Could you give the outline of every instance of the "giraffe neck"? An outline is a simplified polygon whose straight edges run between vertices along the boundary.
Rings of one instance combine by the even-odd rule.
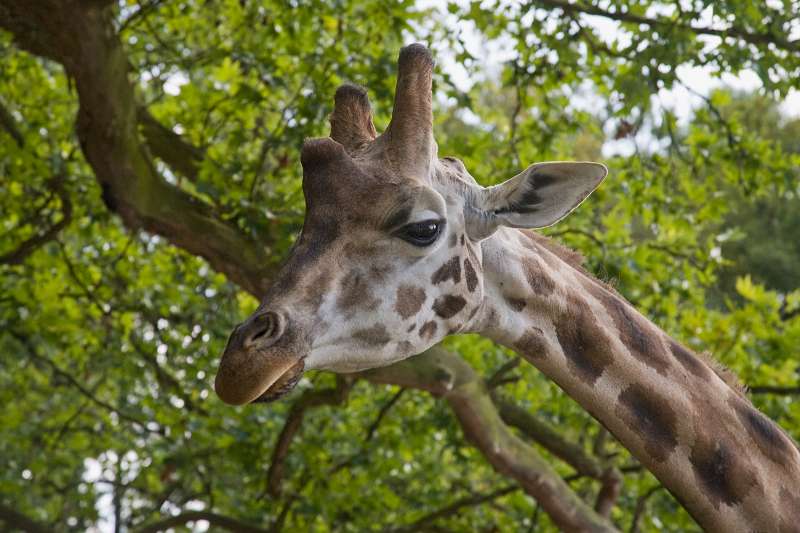
[[[556,383],[615,435],[676,497],[704,529],[714,531],[796,531],[800,526],[800,453],[794,443],[774,423],[757,411],[738,389],[730,386],[702,359],[657,328],[614,291],[569,262],[540,235],[508,229],[493,237],[483,250],[486,282],[486,303],[477,329],[492,339],[517,351]]]

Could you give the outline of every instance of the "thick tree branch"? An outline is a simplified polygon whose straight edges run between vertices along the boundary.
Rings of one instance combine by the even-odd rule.
[[[620,22],[638,24],[642,24],[660,29],[675,28],[701,35],[715,36],[723,39],[730,38],[737,38],[751,44],[762,46],[770,45],[789,51],[800,51],[800,40],[788,40],[782,36],[769,33],[757,33],[732,25],[725,29],[719,29],[704,27],[700,27],[667,18],[651,18],[620,10],[611,11],[598,6],[585,4],[581,2],[571,2],[567,0],[534,0],[531,5],[541,6],[560,9],[569,14],[582,14],[593,15]]]
[[[158,173],[139,137],[136,102],[133,87],[128,78],[128,61],[112,23],[110,10],[96,3],[72,1],[45,1],[9,0],[0,5],[0,26],[10,31],[21,46],[33,52],[59,61],[75,83],[80,105],[76,127],[81,147],[103,190],[103,198],[109,208],[119,214],[128,227],[157,233],[189,252],[206,258],[212,266],[252,293],[261,295],[274,268],[267,249],[247,236],[233,224],[220,218],[210,205],[170,184]]]
[[[505,423],[520,430],[522,434],[536,442],[574,468],[578,474],[600,480],[604,477],[604,468],[600,461],[593,458],[583,450],[581,446],[567,440],[563,437],[551,426],[517,405],[495,393],[492,397],[501,417]]]
[[[162,160],[174,170],[191,181],[196,181],[199,166],[204,157],[203,150],[189,143],[181,136],[159,122],[144,108],[140,107],[137,111],[137,118],[141,132],[151,153]]]
[[[140,528],[135,530],[135,533],[158,533],[158,532],[184,525],[189,522],[204,520],[216,528],[221,528],[236,533],[267,533],[267,530],[256,527],[232,518],[220,515],[212,512],[202,511],[190,511],[179,514]]]
[[[597,513],[575,494],[545,460],[532,448],[515,436],[502,420],[495,407],[483,380],[463,359],[441,348],[436,347],[423,354],[390,366],[367,371],[358,375],[376,383],[391,384],[427,391],[446,400],[456,416],[467,438],[478,448],[497,471],[516,480],[527,493],[536,499],[557,526],[566,531],[615,531],[614,527]]]

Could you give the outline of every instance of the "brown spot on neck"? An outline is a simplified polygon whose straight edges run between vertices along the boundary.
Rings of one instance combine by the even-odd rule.
[[[734,409],[740,421],[760,450],[773,461],[779,465],[790,465],[793,459],[794,449],[792,444],[778,426],[757,410],[746,400],[737,396],[733,396],[727,401]]]
[[[399,286],[396,293],[396,302],[394,307],[396,311],[404,320],[416,314],[422,306],[426,297],[425,291],[421,287],[403,284]]]
[[[671,364],[662,342],[662,333],[650,324],[621,297],[607,290],[591,278],[583,277],[582,282],[584,287],[603,305],[613,321],[619,333],[620,340],[628,349],[632,356],[654,369],[661,375],[665,375]]]
[[[634,384],[627,387],[618,397],[617,414],[633,432],[641,436],[644,441],[645,450],[655,461],[662,462],[667,459],[677,446],[677,414],[671,406],[669,399],[658,396],[642,385]]]
[[[456,284],[460,282],[461,278],[461,270],[460,259],[458,256],[454,256],[446,262],[438,269],[433,273],[431,280],[432,284],[438,284],[446,281],[451,280]]]
[[[758,483],[746,459],[747,453],[743,450],[733,450],[728,442],[721,440],[712,427],[699,428],[703,433],[699,435],[691,450],[690,459],[696,481],[701,487],[715,509],[719,510],[721,503],[732,506],[741,502],[747,494]]]
[[[536,295],[545,296],[552,294],[555,288],[555,281],[541,268],[539,268],[538,261],[528,258],[522,265],[526,280]]]
[[[595,317],[582,301],[570,294],[567,298],[567,310],[561,314],[555,324],[558,341],[566,357],[570,370],[580,379],[588,385],[593,385],[607,367],[613,363],[614,355],[611,350],[609,340],[597,323]]]
[[[540,360],[545,358],[547,354],[547,344],[542,330],[537,327],[532,327],[513,343],[513,348],[527,359],[532,360]]]
[[[673,355],[681,364],[684,368],[697,377],[701,379],[706,380],[711,377],[710,370],[696,355],[675,341],[670,339],[669,342],[670,349]]]

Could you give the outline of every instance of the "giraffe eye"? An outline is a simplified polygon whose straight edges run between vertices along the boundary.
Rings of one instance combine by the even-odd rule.
[[[398,236],[411,244],[421,247],[428,246],[437,240],[440,233],[443,222],[435,220],[429,220],[408,224],[402,227],[398,232]]]

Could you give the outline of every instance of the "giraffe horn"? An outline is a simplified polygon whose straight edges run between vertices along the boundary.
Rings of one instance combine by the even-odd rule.
[[[334,109],[330,117],[331,131],[331,137],[344,146],[347,151],[351,152],[361,146],[375,139],[377,134],[372,119],[372,111],[366,90],[360,86],[349,84],[344,84],[337,89],[334,99]]]
[[[436,149],[433,138],[432,95],[432,73],[434,62],[431,52],[422,44],[416,43],[403,48],[400,53],[398,61],[398,74],[394,104],[391,121],[386,131],[383,135],[386,139],[391,159],[397,165],[395,170],[407,172],[417,177],[426,176]]]

